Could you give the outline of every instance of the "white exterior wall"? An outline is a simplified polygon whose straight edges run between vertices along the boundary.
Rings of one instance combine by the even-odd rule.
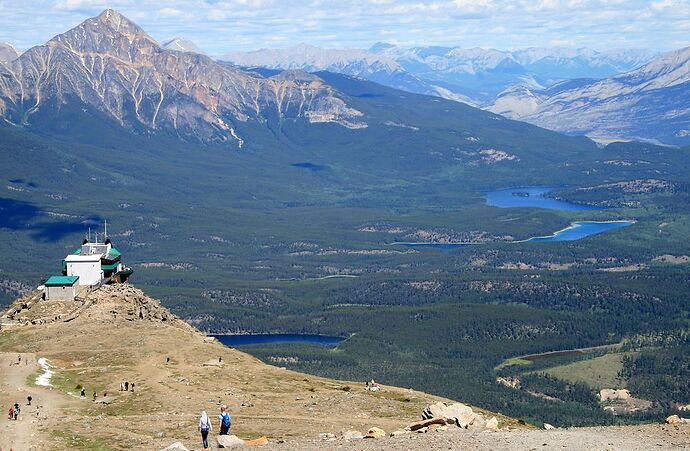
[[[96,258],[89,259],[82,256],[70,256],[66,259],[67,271],[67,276],[79,276],[78,285],[94,285],[99,283],[102,279],[102,273],[101,269],[100,256],[95,256]],[[72,257],[82,257],[80,258],[70,258]]]
[[[76,297],[77,291],[77,283],[71,286],[50,286],[46,287],[46,300],[72,300]]]

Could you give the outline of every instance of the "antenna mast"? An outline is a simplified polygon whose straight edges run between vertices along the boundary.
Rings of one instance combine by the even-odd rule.
[[[107,238],[107,218],[104,223],[104,242]]]

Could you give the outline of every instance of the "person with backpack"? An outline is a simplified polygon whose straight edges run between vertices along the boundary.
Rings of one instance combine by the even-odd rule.
[[[30,395],[28,396],[27,397],[28,405],[31,406],[32,398],[32,396]]]
[[[202,411],[201,414],[198,427],[202,437],[202,442],[204,449],[208,449],[208,435],[212,430],[212,426],[211,421],[207,415],[206,411]]]
[[[231,419],[229,414],[225,405],[220,406],[220,413],[218,417],[220,426],[220,431],[219,435],[229,435],[229,430],[231,423]]]

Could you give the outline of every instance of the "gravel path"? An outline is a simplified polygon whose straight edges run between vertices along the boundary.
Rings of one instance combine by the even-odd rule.
[[[290,441],[280,444],[272,444],[262,449],[281,450],[295,449],[306,450],[363,450],[403,449],[408,451],[423,450],[455,450],[460,449],[483,450],[575,450],[579,451],[606,450],[637,451],[662,450],[690,450],[690,423],[681,425],[649,425],[614,427],[599,427],[546,430],[516,430],[492,432],[469,432],[458,429],[425,434],[412,434],[396,438],[370,439],[351,441],[338,440],[332,441],[315,440],[309,441]]]

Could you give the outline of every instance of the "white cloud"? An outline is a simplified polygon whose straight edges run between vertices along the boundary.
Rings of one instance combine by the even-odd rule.
[[[0,41],[10,42],[21,48],[42,43],[106,8],[113,7],[134,20],[159,41],[174,36],[184,36],[212,54],[267,47],[278,41],[287,45],[305,42],[316,45],[348,47],[367,47],[381,39],[413,45],[453,45],[510,48],[547,45],[558,42],[569,46],[603,48],[624,43],[629,46],[663,49],[687,40],[690,29],[690,0],[349,0],[143,0],[35,0],[31,2],[0,0]]]

